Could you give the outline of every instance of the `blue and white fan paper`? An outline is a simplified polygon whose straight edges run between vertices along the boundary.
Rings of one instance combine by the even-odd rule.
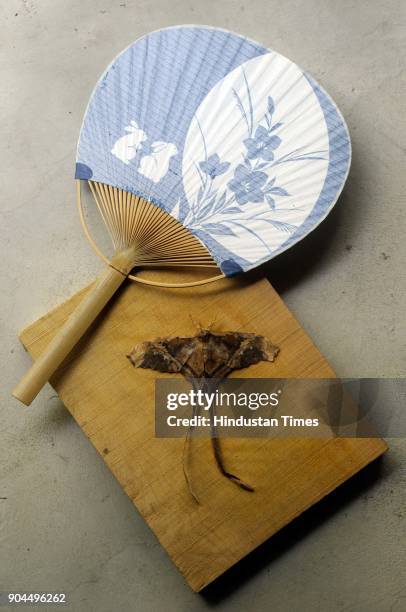
[[[274,257],[305,236],[323,220],[338,198],[348,173],[351,155],[349,134],[344,121],[334,102],[311,77],[283,56],[239,35],[218,29],[198,26],[179,26],[154,32],[136,41],[118,56],[103,74],[93,93],[85,115],[77,151],[76,178],[104,183],[146,198],[178,220],[202,242],[226,275],[248,270]]]

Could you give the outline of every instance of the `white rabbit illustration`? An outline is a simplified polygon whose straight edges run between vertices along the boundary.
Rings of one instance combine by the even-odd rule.
[[[130,133],[119,138],[115,143],[111,151],[112,154],[126,164],[135,157],[137,152],[140,147],[141,143],[147,139],[147,135],[143,130],[139,128],[137,123],[132,120],[129,126],[125,127],[125,130]]]
[[[178,152],[177,148],[174,144],[161,141],[157,141],[151,144],[151,154],[143,156],[139,164],[138,172],[155,183],[158,183],[168,171],[170,159]]]

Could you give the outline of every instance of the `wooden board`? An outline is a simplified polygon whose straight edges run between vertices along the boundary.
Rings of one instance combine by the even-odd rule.
[[[255,494],[243,491],[220,475],[214,463],[210,440],[197,438],[192,441],[190,462],[194,487],[201,501],[199,506],[192,499],[185,484],[182,468],[183,439],[158,439],[154,437],[154,383],[157,373],[133,368],[125,356],[135,343],[164,335],[188,335],[196,333],[197,324],[208,326],[214,323],[214,329],[249,331],[265,335],[282,349],[275,363],[262,363],[234,374],[238,377],[333,377],[334,372],[267,281],[251,279],[228,279],[211,285],[190,289],[157,289],[128,282],[52,380],[53,385],[68,409],[105,461],[191,587],[197,592],[301,513],[386,450],[386,444],[380,439],[224,439],[223,446],[227,468],[255,486]],[[34,358],[39,355],[58,328],[85,294],[85,289],[24,330],[21,335],[22,342]]]

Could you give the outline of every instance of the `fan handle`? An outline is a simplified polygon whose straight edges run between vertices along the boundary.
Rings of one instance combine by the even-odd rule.
[[[34,363],[13,391],[12,395],[26,405],[30,405],[39,392],[87,330],[104,307],[124,281],[134,265],[135,257],[133,249],[117,254],[99,276],[93,287],[57,333],[43,352]]]

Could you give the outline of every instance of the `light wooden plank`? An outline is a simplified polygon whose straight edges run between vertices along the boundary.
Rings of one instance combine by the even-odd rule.
[[[196,325],[208,326],[214,323],[214,329],[250,331],[267,336],[282,349],[275,363],[261,363],[233,374],[238,377],[332,377],[335,373],[268,282],[243,278],[222,280],[215,284],[191,289],[159,289],[127,283],[53,378],[52,383],[62,400],[123,487],[189,584],[196,591],[200,590],[301,513],[385,451],[387,446],[381,439],[224,439],[223,446],[227,467],[256,488],[255,494],[244,492],[221,476],[215,466],[209,439],[194,439],[191,446],[191,465],[194,486],[202,503],[196,506],[186,487],[182,470],[183,439],[155,439],[154,434],[154,383],[157,372],[133,369],[125,355],[138,342],[168,335],[190,335],[196,333]],[[40,354],[58,328],[87,292],[86,288],[21,332],[21,341],[34,358]]]

